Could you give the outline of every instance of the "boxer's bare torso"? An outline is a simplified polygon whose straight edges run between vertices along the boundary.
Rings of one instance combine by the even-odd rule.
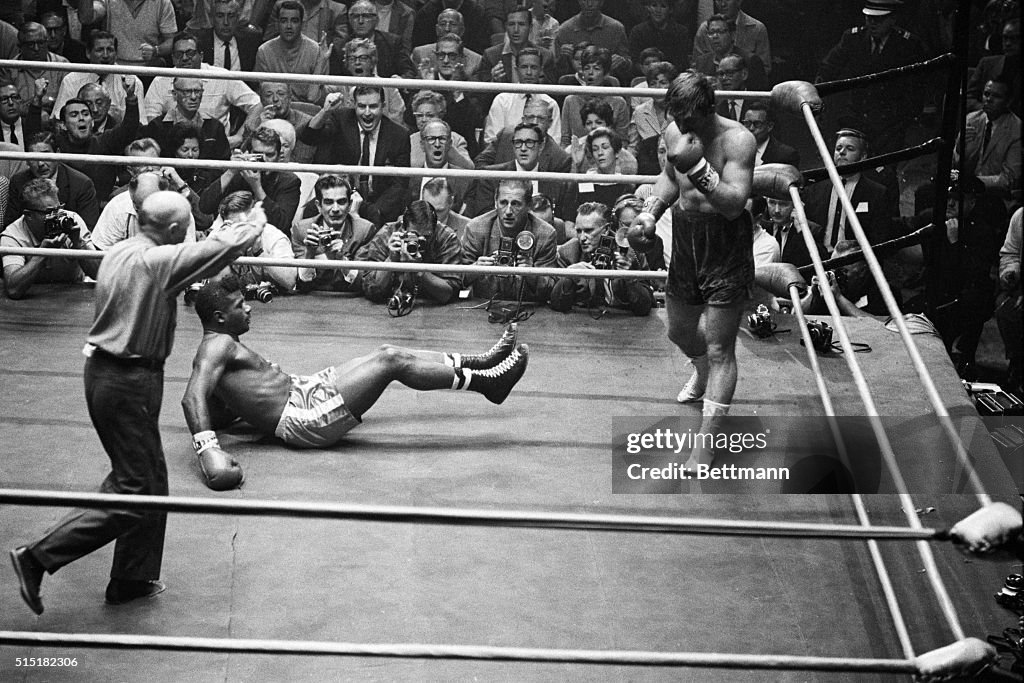
[[[736,218],[744,208],[745,199],[725,211],[713,205],[707,195],[700,192],[686,175],[687,169],[676,168],[676,161],[680,148],[692,145],[695,138],[703,147],[703,156],[720,174],[723,181],[730,182],[747,174],[747,197],[756,146],[750,133],[738,122],[713,114],[713,119],[700,136],[693,132],[681,133],[677,122],[670,123],[664,133],[668,159],[673,177],[679,191],[676,203],[680,209],[710,214],[720,214],[729,219]]]

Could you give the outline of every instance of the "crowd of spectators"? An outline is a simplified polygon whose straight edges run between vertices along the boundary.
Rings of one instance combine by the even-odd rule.
[[[101,249],[134,234],[136,207],[149,192],[170,187],[190,200],[196,240],[260,202],[276,232],[257,251],[308,258],[547,266],[627,269],[664,267],[671,254],[671,213],[660,223],[658,248],[642,255],[624,246],[620,229],[651,188],[617,181],[616,174],[657,174],[665,161],[661,133],[670,122],[661,98],[647,95],[690,68],[708,75],[722,91],[765,90],[781,80],[834,81],[915,63],[953,49],[956,0],[866,0],[862,3],[749,0],[505,0],[25,0],[1,11],[0,58],[82,65],[80,71],[4,69],[0,77],[0,136],[4,150],[159,157],[151,167],[44,161],[0,163],[0,212],[4,245]],[[970,374],[977,342],[974,318],[995,316],[1017,339],[1007,344],[1012,386],[1020,387],[1020,139],[1019,6],[1016,0],[976,0],[972,4],[966,125],[956,139],[957,180],[944,226],[952,254],[943,265],[957,283],[945,315],[935,321],[963,375]],[[444,305],[469,287],[476,297],[524,297],[566,311],[583,305],[618,306],[644,316],[653,306],[652,287],[586,286],[580,278],[402,277],[375,271],[270,269],[245,275],[273,282],[280,292],[351,291],[385,303],[400,284]],[[822,124],[840,166],[901,148],[937,130],[945,75],[899,79],[828,97]],[[883,242],[932,222],[928,186],[910,187],[898,168],[882,167],[847,176],[845,187],[872,243]],[[764,98],[733,96],[718,100],[718,114],[742,122],[758,142],[756,162],[816,165],[780,124],[781,115]],[[759,261],[807,265],[811,257],[793,225],[791,204],[751,199]],[[213,170],[176,167],[175,159],[240,160],[438,169],[438,177],[408,178],[369,172],[349,177],[277,170]],[[835,191],[828,183],[813,183],[803,193],[818,251],[826,257],[853,237]],[[10,298],[21,298],[33,282],[88,277],[88,262],[4,255],[4,287]],[[569,96],[405,87],[405,79],[579,85],[580,91]],[[447,168],[591,173],[587,182],[445,178]],[[288,74],[371,76],[394,80],[386,87],[256,81],[246,75],[252,71]],[[908,288],[924,260],[918,247],[886,259],[886,273],[898,294]],[[89,65],[164,66],[194,70],[194,77],[142,77],[91,72]],[[846,294],[854,305],[880,313],[877,287]],[[589,95],[588,88],[611,85],[635,88],[636,96]],[[237,71],[238,79],[204,78],[204,73]],[[533,236],[528,250],[514,245],[523,231]]]

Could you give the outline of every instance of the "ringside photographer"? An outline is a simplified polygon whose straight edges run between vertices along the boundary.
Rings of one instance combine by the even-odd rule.
[[[400,220],[384,225],[371,241],[361,248],[355,257],[357,261],[447,264],[461,264],[462,254],[457,236],[451,228],[438,225],[435,210],[424,200],[416,200],[409,203]],[[446,304],[455,299],[462,285],[460,275],[419,272],[402,273],[393,271],[360,271],[358,280],[365,296],[374,303],[387,303],[390,311],[397,316],[410,312],[420,294],[440,304]]]
[[[21,217],[11,223],[0,235],[0,245],[7,247],[31,247],[94,250],[88,229],[83,219],[76,213],[64,210],[59,200],[57,184],[51,178],[35,178],[24,185],[21,198],[24,209]],[[11,299],[22,299],[34,283],[67,282],[81,282],[83,272],[94,279],[99,267],[99,260],[5,254],[2,259],[5,291]]]
[[[616,203],[614,212],[605,205],[597,202],[585,203],[578,207],[576,219],[576,237],[558,247],[558,266],[570,270],[649,270],[661,267],[663,263],[650,263],[647,256],[631,248],[625,236],[625,230],[617,230],[613,219],[619,217],[629,225],[642,208],[642,202],[633,195],[624,195]],[[553,287],[549,305],[553,310],[568,312],[575,306],[602,309],[609,307],[627,309],[637,316],[647,316],[654,304],[653,288],[649,282],[643,280],[580,278],[564,277],[558,279]],[[648,252],[660,261],[663,248],[659,237],[655,237]]]

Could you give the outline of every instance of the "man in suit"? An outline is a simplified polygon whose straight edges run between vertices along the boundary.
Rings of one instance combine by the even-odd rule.
[[[763,23],[741,10],[742,0],[720,0],[717,4],[732,36],[732,40],[737,47],[748,53],[755,55],[764,66],[766,73],[770,71],[772,62],[770,44],[767,29]],[[714,50],[712,37],[710,33],[710,20],[699,26],[693,41],[693,50],[692,61]]]
[[[295,258],[334,260],[353,260],[357,252],[374,237],[378,227],[351,212],[351,197],[353,190],[347,178],[337,174],[324,174],[314,184],[314,201],[317,211],[317,216],[298,220],[292,225],[291,238]],[[358,292],[355,272],[336,269],[299,268],[295,289],[301,293],[316,290]]]
[[[351,5],[348,16],[352,39],[361,38],[372,40],[376,46],[377,58],[377,75],[385,78],[395,76],[406,78],[414,78],[416,74],[407,49],[403,46],[401,36],[377,30],[378,12],[376,5],[369,0],[358,0]]]
[[[520,122],[513,130],[512,146],[514,151],[514,159],[509,161],[484,167],[485,170],[528,172],[552,170],[544,167],[541,157],[546,137],[539,126]],[[532,188],[531,195],[542,194],[548,197],[555,206],[555,216],[570,224],[565,227],[571,231],[576,212],[576,183],[553,181],[535,181],[528,181]],[[466,216],[476,217],[494,208],[493,202],[495,193],[496,181],[489,179],[474,180],[475,187],[471,194],[471,205],[467,206]]]
[[[780,261],[792,264],[798,268],[810,264],[812,260],[802,235],[798,233],[798,229],[793,218],[793,201],[770,198],[766,198],[766,210],[758,217],[758,225],[777,240],[780,250]],[[823,260],[828,258],[821,241],[823,237],[823,228],[817,223],[808,221],[819,255]]]
[[[332,162],[350,165],[408,167],[410,162],[410,145],[408,132],[383,116],[383,93],[380,88],[357,85],[353,92],[355,108],[343,107],[340,97],[328,96],[323,108],[299,131],[298,140],[311,145],[320,145]],[[363,174],[357,177],[356,186],[363,200],[360,210],[363,216],[379,225],[397,219],[401,214],[405,204],[407,181],[398,177]]]
[[[198,48],[202,55],[202,61],[207,64],[233,71],[250,72],[254,70],[257,50],[262,43],[262,37],[258,32],[240,24],[240,9],[238,0],[215,0],[211,14],[212,28],[197,30]]]
[[[1022,165],[1021,148],[1021,119],[1009,110],[1010,84],[990,79],[985,85],[982,97],[982,110],[967,114],[964,136],[964,159],[960,158],[960,140],[954,146],[954,166],[967,174],[975,176],[984,184],[986,194],[1003,200],[1008,210],[1021,200],[1020,182]]]
[[[78,214],[91,232],[94,228],[99,215],[99,207],[94,184],[88,176],[60,162],[45,160],[29,160],[27,169],[19,172],[10,178],[10,193],[7,209],[3,219],[3,225],[7,226],[23,214],[22,191],[26,184],[35,178],[45,178],[52,179],[56,185],[60,202],[63,207]],[[27,151],[35,153],[52,153],[56,151],[54,135],[49,132],[32,134],[27,143]]]
[[[492,209],[473,219],[468,225],[462,244],[464,263],[480,266],[497,265],[496,252],[500,250],[502,238],[515,240],[521,232],[531,232],[534,238],[534,244],[530,253],[519,253],[513,250],[512,258],[517,266],[556,267],[556,237],[554,228],[529,211],[532,195],[531,182],[522,180],[508,179],[499,181],[492,199]],[[550,296],[553,279],[546,276],[511,277],[474,274],[466,275],[464,283],[474,287],[474,295],[481,298],[516,299],[521,293],[524,299],[545,303]]]
[[[489,47],[484,51],[481,63],[475,75],[476,80],[488,82],[519,82],[518,71],[514,66],[520,51],[527,47],[535,47],[541,55],[541,66],[543,74],[543,82],[556,83],[558,78],[555,55],[548,49],[534,45],[529,39],[532,26],[532,13],[528,7],[520,7],[511,9],[506,15],[505,28],[505,38],[502,43]]]
[[[781,163],[799,167],[799,154],[796,149],[778,140],[773,134],[775,123],[774,115],[766,102],[758,100],[745,103],[741,122],[754,136],[757,143],[757,152],[755,158],[755,166],[759,166],[765,163]]]
[[[723,57],[718,64],[716,71],[720,90],[729,91],[743,91],[748,90],[747,83],[749,72],[746,58],[740,55],[730,54]],[[719,99],[716,105],[716,114],[735,121],[742,121],[745,113],[753,100],[741,96],[725,99]]]
[[[545,134],[545,143],[541,151],[540,165],[548,170],[558,172],[570,172],[572,161],[570,156],[549,133],[554,117],[554,110],[546,100],[533,97],[524,108],[521,123],[539,126]],[[513,160],[514,154],[512,142],[514,127],[508,127],[501,130],[496,137],[474,160],[475,167],[479,169],[487,166]]]
[[[471,97],[460,91],[445,90],[440,92],[440,114],[451,126],[457,140],[461,136],[465,153],[472,159],[479,151],[479,136],[477,131],[484,118],[476,99]],[[432,48],[432,54],[437,64],[424,60],[419,68],[419,77],[425,80],[452,80],[463,81],[468,80],[468,64],[461,38],[454,34],[445,34],[439,38]],[[418,115],[417,100],[425,91],[421,91],[412,98],[411,108],[417,127],[420,121]]]
[[[1001,80],[1010,84],[1009,103],[1009,110],[1019,117],[1021,116],[1020,95],[1021,78],[1020,73],[1020,20],[1018,16],[1004,23],[1002,32],[1003,54],[986,56],[981,58],[972,73],[966,89],[968,111],[979,111],[982,106],[982,95],[986,83],[991,80]]]
[[[417,140],[420,146],[420,165],[411,167],[434,169],[439,170],[439,176],[443,177],[443,171],[454,166],[450,163],[452,149],[452,129],[443,119],[437,118],[424,123]],[[461,210],[472,182],[469,178],[459,177],[450,177],[448,182],[453,208],[457,211]],[[409,177],[408,201],[422,198],[422,187],[432,178],[429,177]]]
[[[464,75],[472,75],[478,71],[482,58],[481,54],[464,46],[465,24],[461,13],[453,9],[446,9],[438,15],[435,28],[436,32],[436,41],[427,43],[413,48],[411,58],[413,65],[422,73],[422,65],[427,65],[439,74],[446,66],[441,58],[441,47],[436,44],[443,39],[451,41],[453,35],[459,39],[459,56],[449,55],[447,69],[453,68],[452,62],[459,61]]]
[[[40,18],[40,22],[46,30],[48,37],[49,52],[65,57],[69,62],[80,63],[88,63],[86,47],[80,42],[68,36],[66,10],[60,11],[51,10],[43,13]]]
[[[844,189],[864,230],[870,244],[875,245],[891,238],[891,217],[889,213],[885,186],[856,173],[844,176]],[[835,189],[830,182],[818,182],[805,189],[803,195],[807,219],[824,226],[823,248],[831,255],[837,243],[855,238]],[[849,165],[868,157],[868,140],[863,132],[852,129],[838,130],[834,150],[833,159],[837,167]],[[869,312],[883,315],[886,309],[876,286],[872,283],[869,293]]]
[[[356,77],[384,77],[378,70],[378,49],[371,38],[353,38],[346,43],[342,52],[345,68],[345,74]],[[383,87],[384,101],[383,105],[384,115],[396,124],[404,127],[406,106],[401,93],[397,87]],[[328,93],[339,92],[343,98],[343,106],[354,108],[354,86],[342,85],[330,85],[325,88]]]
[[[17,146],[20,151],[25,151],[28,136],[41,130],[41,109],[35,105],[40,114],[35,116],[22,116],[23,105],[24,101],[16,85],[11,81],[0,76],[0,140]]]
[[[717,72],[722,60],[729,55],[738,55],[745,58],[749,87],[756,89],[767,88],[766,66],[757,55],[735,44],[735,30],[721,14],[714,14],[704,24],[710,47],[710,51],[695,55],[692,61],[693,68],[703,74],[717,77]]]

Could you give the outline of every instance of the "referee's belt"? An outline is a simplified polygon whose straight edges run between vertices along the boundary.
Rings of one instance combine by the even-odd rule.
[[[156,371],[164,369],[164,360],[159,360],[137,357],[123,357],[112,354],[98,347],[93,347],[90,357],[110,362],[128,367],[138,367]]]

